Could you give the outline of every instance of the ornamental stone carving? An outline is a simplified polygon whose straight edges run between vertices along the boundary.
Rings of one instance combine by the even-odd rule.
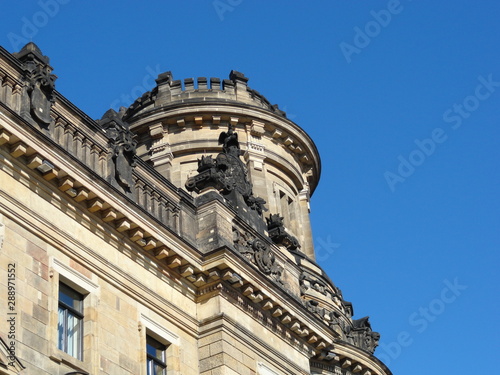
[[[43,55],[41,51],[34,43],[30,42],[24,46],[19,53],[14,54],[23,64],[25,71],[25,78],[26,82],[21,111],[25,117],[29,117],[45,128],[51,123],[52,119],[50,115],[52,105],[55,101],[54,90],[55,92],[55,81],[57,78],[52,72],[52,68],[49,64],[49,58]]]
[[[249,181],[247,175],[247,170],[244,164],[240,159],[240,148],[238,140],[238,135],[234,130],[231,124],[226,132],[221,132],[218,141],[223,147],[223,152],[217,155],[215,159],[210,156],[204,156],[198,160],[198,164],[197,175],[188,179],[185,186],[188,191],[194,191],[198,193],[208,187],[212,187],[218,190],[221,194],[225,195],[234,206],[238,205],[238,196],[242,197],[242,199],[247,207],[261,215],[264,210],[265,200],[254,196],[252,190],[252,185]]]
[[[299,278],[300,284],[301,294],[308,294],[310,289],[320,294],[325,296],[332,301],[342,310],[342,295],[341,291],[330,282],[328,282],[323,278],[317,276],[307,271],[303,271]]]
[[[347,341],[372,354],[373,354],[375,350],[379,343],[380,338],[380,334],[377,332],[373,332],[369,321],[369,317],[364,317],[364,318],[353,320],[353,325],[350,329],[347,335]]]
[[[132,174],[133,169],[136,165],[136,142],[133,134],[129,129],[128,124],[122,120],[121,115],[110,108],[98,122],[106,133],[109,140],[109,146],[112,152],[111,157],[112,162],[111,169],[111,182],[119,186],[127,193],[131,193],[134,184]]]
[[[278,214],[272,214],[266,219],[267,225],[267,229],[270,237],[274,243],[279,244],[285,246],[289,250],[295,250],[300,247],[299,240],[298,242],[297,238],[289,234],[286,230],[284,225],[283,218]]]
[[[255,264],[261,272],[268,276],[272,279],[282,284],[281,277],[284,269],[278,264],[272,251],[268,244],[257,238],[252,238],[249,233],[241,233],[235,228],[233,228],[233,241],[236,248],[241,254],[253,264]]]

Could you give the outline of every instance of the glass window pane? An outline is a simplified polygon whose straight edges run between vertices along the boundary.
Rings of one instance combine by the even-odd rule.
[[[63,350],[64,350],[64,337],[65,317],[65,310],[60,307],[59,306],[58,313],[58,349]]]
[[[59,293],[58,326],[58,348],[72,356],[81,360],[82,356],[83,320],[82,318],[83,308],[83,295],[75,291],[64,284],[60,284]]]
[[[161,343],[149,336],[147,336],[147,375],[166,375],[166,365],[165,360],[166,356],[165,353],[167,346]]]
[[[81,328],[82,324],[81,319],[72,314],[68,312],[67,325],[67,353],[79,359],[80,350],[81,336]]]
[[[156,340],[148,336],[147,341],[147,354],[158,359],[162,361],[164,361],[164,352],[166,348],[167,347]]]
[[[154,371],[153,374],[158,375],[162,375],[166,372],[164,372],[164,367],[160,365],[156,364],[154,367]]]
[[[60,284],[59,293],[59,301],[73,308],[79,312],[82,312],[83,303],[83,295],[70,288],[63,284]]]

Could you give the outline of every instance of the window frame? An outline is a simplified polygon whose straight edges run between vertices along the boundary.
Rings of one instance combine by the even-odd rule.
[[[83,346],[84,324],[84,303],[85,295],[76,290],[64,282],[60,281],[59,283],[58,296],[58,302],[57,341],[57,345],[58,349],[75,358],[83,362]],[[69,332],[68,334],[69,322],[68,318],[70,313],[78,320],[79,327],[78,328],[78,345],[75,353],[69,351],[68,344]],[[81,302],[80,303],[80,309],[75,308],[61,300],[61,292],[70,297],[72,296],[61,290],[66,288],[66,291],[80,298],[74,300]],[[62,326],[62,343],[60,340],[59,326]],[[62,325],[60,320],[60,310],[64,311],[63,312]]]
[[[146,375],[166,375],[168,366],[167,365],[167,350],[170,344],[165,344],[158,340],[150,334],[146,334]],[[161,359],[156,356],[152,355],[148,350],[150,346],[151,346],[157,350],[161,350]],[[159,373],[155,372],[155,370],[150,366],[160,366],[163,370]],[[151,340],[154,345],[151,345]]]

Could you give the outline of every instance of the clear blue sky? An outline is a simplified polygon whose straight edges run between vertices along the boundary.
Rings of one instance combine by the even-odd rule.
[[[99,118],[111,106],[130,105],[130,97],[152,88],[156,73],[171,69],[176,79],[201,76],[226,78],[232,68],[249,76],[249,85],[277,104],[315,140],[321,155],[323,168],[320,184],[312,199],[311,212],[318,259],[347,299],[353,302],[357,318],[370,315],[373,328],[383,335],[377,353],[397,375],[490,372],[499,351],[499,212],[500,4],[498,0],[390,1],[264,1],[260,0],[106,1],[59,0],[57,8],[52,0],[3,2],[0,43],[12,53],[32,38],[50,58],[58,76],[57,89],[93,118]]]

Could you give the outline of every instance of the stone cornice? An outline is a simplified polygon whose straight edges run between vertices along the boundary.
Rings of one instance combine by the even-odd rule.
[[[39,172],[35,170],[45,160],[49,161],[52,168],[38,177],[41,181],[46,180],[47,188],[55,193],[74,199],[108,226],[114,227],[117,235],[121,233],[126,234],[129,239],[149,254],[153,255],[166,270],[190,282],[196,287],[202,287],[213,278],[232,279],[236,273],[228,268],[222,270],[206,269],[199,252],[194,248],[187,246],[185,242],[173,240],[172,233],[167,234],[164,227],[155,225],[150,216],[132,202],[125,199],[116,199],[117,192],[104,181],[100,181],[91,173],[85,171],[84,165],[73,165],[77,161],[63,150],[56,151],[44,143],[49,139],[34,136],[29,130],[29,124],[17,116],[15,123],[9,115],[16,115],[11,112],[0,111],[0,144],[18,162],[25,165],[33,177]],[[330,345],[332,337],[322,329],[312,327],[314,320],[300,316],[310,314],[297,304],[291,311],[293,315],[286,313],[291,308],[287,302],[273,305],[275,317],[283,315],[282,322],[290,326],[291,330],[301,335],[306,334],[310,343],[315,345],[320,350]],[[247,289],[251,288],[254,293],[248,293],[245,297],[258,304],[262,302],[263,307],[270,301],[261,294],[272,289],[260,287],[238,276],[236,287],[245,285]],[[234,264],[235,269],[241,268],[241,264]],[[81,191],[85,191],[84,196],[79,200]],[[222,268],[227,267],[227,263],[219,265]],[[261,280],[256,273],[254,280]],[[227,262],[232,261],[234,257],[229,257]],[[316,330],[325,332],[315,334]],[[248,270],[253,269],[248,265]]]

